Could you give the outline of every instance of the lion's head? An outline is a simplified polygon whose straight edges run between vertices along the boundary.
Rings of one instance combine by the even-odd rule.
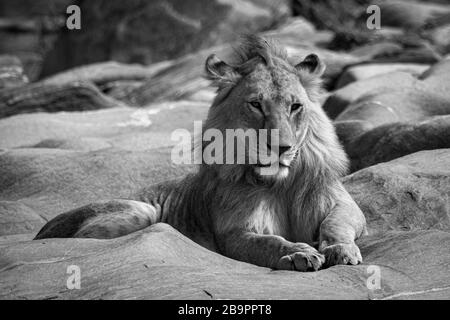
[[[268,129],[268,136],[266,140],[256,135],[257,154],[267,146],[270,151],[278,156],[263,164],[259,159],[252,163],[248,154],[251,149],[251,143],[247,143],[247,162],[227,165],[219,167],[226,175],[238,178],[244,175],[252,175],[266,181],[274,181],[286,179],[292,172],[298,161],[300,150],[311,126],[318,126],[316,114],[321,111],[317,100],[320,92],[320,78],[325,69],[324,65],[315,54],[310,54],[302,61],[296,64],[289,61],[286,50],[272,41],[256,36],[247,36],[235,50],[235,57],[227,63],[212,55],[207,58],[205,67],[207,76],[218,89],[218,94],[211,108],[204,129],[212,128],[222,131],[225,137],[225,129],[242,129],[246,131],[251,130]],[[248,134],[246,139],[255,140],[255,135]],[[278,132],[278,140],[271,137]],[[224,148],[229,147],[228,141],[224,144]],[[264,170],[268,167],[275,170]],[[209,144],[204,142],[204,148]],[[278,131],[269,131],[274,128]]]

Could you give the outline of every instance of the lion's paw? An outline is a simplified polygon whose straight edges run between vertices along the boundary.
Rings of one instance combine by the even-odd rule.
[[[318,271],[325,261],[325,258],[326,257],[313,248],[311,247],[306,250],[299,251],[285,256],[281,257],[277,265],[277,269],[282,270],[310,271]]]
[[[356,265],[362,262],[362,257],[359,249],[357,245],[353,243],[339,243],[337,244],[330,245],[321,249],[321,253],[325,255],[326,262],[326,266],[331,266],[340,264],[347,265],[347,264]]]

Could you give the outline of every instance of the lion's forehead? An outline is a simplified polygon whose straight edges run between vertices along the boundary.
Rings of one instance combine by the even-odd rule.
[[[267,68],[262,66],[255,69],[249,76],[247,85],[250,93],[258,94],[262,99],[281,100],[288,100],[293,96],[301,96],[303,91],[300,81],[295,74],[279,67]]]

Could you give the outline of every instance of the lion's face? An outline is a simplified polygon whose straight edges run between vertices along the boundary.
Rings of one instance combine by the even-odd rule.
[[[235,114],[239,115],[234,126],[245,130],[252,129],[259,133],[261,129],[267,129],[267,140],[258,135],[257,142],[258,152],[270,152],[270,161],[263,162],[261,158],[253,166],[254,172],[263,178],[272,179],[281,179],[287,177],[292,166],[308,126],[308,110],[313,105],[297,75],[280,67],[267,67],[261,63],[256,66],[254,71],[247,75],[241,80],[230,94],[230,98],[234,98],[235,103],[233,107]]]
[[[244,164],[236,162],[237,167],[232,170],[243,172],[250,172],[264,180],[280,180],[289,176],[296,164],[296,158],[302,143],[308,131],[310,114],[319,106],[311,100],[311,84],[324,72],[324,66],[316,55],[309,55],[300,63],[295,66],[277,56],[268,57],[269,52],[263,52],[262,56],[256,56],[239,66],[230,66],[213,55],[209,57],[206,63],[206,70],[210,79],[214,80],[219,88],[219,94],[209,112],[207,126],[224,132],[228,129],[241,129],[249,134],[245,134],[246,160]],[[224,145],[224,149],[230,146],[227,141]],[[222,169],[228,170],[230,166]]]

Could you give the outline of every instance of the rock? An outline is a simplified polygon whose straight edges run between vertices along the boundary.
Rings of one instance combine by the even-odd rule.
[[[47,220],[42,217],[30,208],[27,206],[17,201],[0,201],[0,236],[23,233],[37,233],[40,229],[47,221]]]
[[[398,53],[391,55],[381,55],[376,57],[375,61],[382,63],[410,63],[429,64],[433,64],[441,60],[442,56],[432,47],[426,44],[421,46],[408,48],[408,46]]]
[[[376,4],[379,5],[382,13],[382,24],[387,26],[400,27],[409,30],[417,30],[426,26],[428,22],[445,16],[450,13],[450,5],[446,4],[429,3],[431,2],[424,3],[416,1],[405,0],[397,1],[386,1],[382,0],[380,1],[376,1]]]
[[[446,54],[450,53],[450,24],[446,24],[448,25],[441,26],[436,28],[429,31],[427,35],[431,40],[432,42],[438,49],[442,54]]]
[[[317,30],[313,24],[307,20],[301,17],[290,17],[286,22],[275,29],[261,33],[263,36],[268,37],[276,38],[286,44],[292,43],[297,44],[300,42],[313,44],[318,45],[331,41],[333,37],[333,33],[329,31],[323,30]]]
[[[167,225],[157,224],[139,232],[123,237],[110,240],[78,239],[53,239],[23,242],[0,247],[0,270],[2,278],[0,285],[0,299],[297,299],[378,299],[443,298],[448,297],[449,276],[448,269],[450,233],[440,231],[401,232],[389,233],[380,237],[367,237],[359,243],[366,264],[355,266],[338,266],[312,273],[304,273],[289,271],[274,271],[230,259],[203,248],[183,236]],[[66,289],[68,265],[79,266],[81,273],[81,288],[77,290]],[[382,277],[380,289],[368,289],[367,282],[369,276],[368,265],[378,266]],[[17,282],[17,278],[24,274],[28,276]]]
[[[33,81],[37,79],[41,72],[44,58],[53,45],[60,29],[65,26],[66,18],[66,8],[74,1],[66,0],[55,0],[51,1],[39,0],[3,0],[0,5],[0,36],[2,40],[0,43],[0,53],[11,54],[18,57],[22,61],[25,74]]]
[[[0,236],[0,246],[5,246],[13,243],[17,243],[23,241],[28,241],[33,240],[34,236],[34,234],[32,233],[27,233],[23,234],[19,234],[3,236]]]
[[[364,148],[352,143],[355,141],[365,141],[365,139],[376,139],[382,134],[383,130],[389,128],[390,124],[406,122],[419,132],[410,134],[414,136],[426,133],[433,137],[435,133],[445,131],[445,126],[438,129],[434,129],[428,132],[429,126],[420,124],[416,126],[412,123],[417,123],[432,116],[445,115],[450,115],[450,104],[448,99],[435,93],[423,90],[418,86],[414,88],[400,89],[394,91],[366,96],[352,104],[340,114],[335,120],[335,124],[338,129],[342,125],[346,126],[346,130],[337,129],[339,137],[344,144],[345,149],[349,152],[356,153],[364,156]],[[434,138],[428,145],[426,141],[420,142],[420,138],[411,141],[412,145],[405,146],[398,151],[400,154],[409,150],[418,151],[417,148],[425,146],[445,145],[448,143]],[[353,154],[355,161],[352,167],[360,168],[363,163],[358,158],[360,157]],[[397,132],[405,130],[403,138],[407,138],[407,133],[408,129],[400,126]],[[354,123],[364,123],[365,125],[349,126],[348,123]],[[385,126],[379,131],[373,131],[379,126]],[[361,140],[357,140],[367,132],[368,135]],[[370,135],[372,130],[373,136]],[[357,148],[361,148],[360,152]],[[367,163],[372,163],[371,160]]]
[[[345,120],[339,121],[334,123],[336,133],[339,139],[343,146],[347,149],[349,144],[355,139],[365,133],[374,128],[374,126],[369,121],[361,120]],[[353,168],[353,166],[355,165],[351,164]]]
[[[8,149],[22,147],[42,146],[67,149],[63,146],[72,146],[68,149],[80,151],[88,149],[92,146],[104,146],[109,145],[116,148],[127,150],[149,150],[155,148],[172,146],[175,142],[171,140],[171,132],[176,129],[184,129],[193,130],[193,121],[205,119],[211,101],[185,101],[155,104],[145,108],[137,109],[129,107],[118,107],[94,111],[77,112],[39,113],[17,115],[4,119],[0,119],[0,149]],[[49,139],[58,141],[56,143],[48,142]]]
[[[418,120],[429,116],[450,114],[450,104],[446,97],[430,90],[427,86],[416,84],[416,87],[402,88],[392,88],[392,90],[388,90],[366,95],[348,106],[335,120],[336,122],[350,120],[360,120],[369,121],[374,127],[380,125],[394,122]]]
[[[114,107],[122,105],[118,101],[103,95],[93,84],[86,82],[75,82],[75,83],[59,85],[49,85],[41,83],[35,83],[22,87],[5,90],[0,91],[0,118],[8,117],[16,114],[27,113],[42,111],[50,112],[65,111],[71,111],[94,110]]]
[[[24,76],[22,64],[18,58],[13,56],[4,55],[0,55],[0,90],[23,86],[28,83],[28,79],[25,74]]]
[[[170,153],[177,141],[171,140],[171,133],[176,129],[186,129],[192,131],[194,121],[203,119],[210,103],[197,101],[182,101],[155,105],[150,108],[136,109],[125,107],[85,112],[57,113],[53,114],[39,113],[14,116],[0,121],[0,149],[5,149],[0,152],[0,200],[10,204],[0,211],[0,217],[14,217],[23,205],[38,216],[48,219],[62,212],[100,199],[123,198],[130,198],[141,189],[155,183],[184,175],[196,167],[191,165],[179,166],[171,162]],[[44,224],[46,220],[39,220],[29,228],[14,220],[4,227],[6,234],[30,232]]]
[[[65,30],[58,39],[53,49],[46,58],[43,73],[46,76],[71,67],[101,61],[112,60],[127,63],[135,63],[148,64],[169,59],[173,59],[215,45],[232,41],[241,33],[252,33],[264,30],[285,19],[290,12],[288,1],[242,0],[160,0],[154,1],[134,0],[125,2],[118,0],[99,0],[101,1],[79,3],[83,14],[82,29],[76,32]],[[64,56],[66,61],[56,60],[59,56]]]
[[[382,94],[388,92],[416,90],[417,87],[421,91],[425,91],[432,95],[437,95],[443,99],[450,96],[449,90],[450,88],[450,80],[447,75],[450,71],[450,59],[445,59],[426,70],[417,78],[409,73],[401,72],[394,72],[375,76],[351,83],[344,87],[333,92],[327,99],[323,105],[323,108],[332,119],[336,117],[351,104],[357,104],[362,100],[376,100],[378,94]],[[349,116],[344,120],[352,120]]]
[[[120,101],[127,102],[127,97],[135,90],[145,84],[145,81],[137,80],[118,80],[116,81],[112,81],[99,86],[100,90],[107,95],[115,99]]]
[[[135,64],[124,64],[112,61],[107,62],[101,62],[74,68],[51,76],[42,80],[42,83],[56,85],[70,84],[76,82],[91,82],[99,86],[105,85],[110,82],[121,81],[142,81],[150,78],[159,71],[169,66],[171,62],[167,61],[146,66]]]
[[[417,79],[409,73],[403,72],[391,72],[393,73],[388,73],[353,82],[333,92],[326,100],[323,105],[323,108],[330,118],[334,119],[352,103],[354,103],[359,99],[367,95],[373,95],[379,92],[389,91],[388,90],[412,87],[416,83]]]
[[[436,92],[440,95],[444,96],[450,99],[450,59],[448,58],[435,64],[429,69],[424,72],[419,78],[421,80],[431,89]]]
[[[341,88],[353,82],[369,78],[383,74],[396,72],[400,71],[401,72],[409,73],[414,76],[418,76],[431,66],[424,64],[398,63],[381,63],[379,64],[369,64],[359,65],[353,66],[345,70],[343,74],[340,76],[338,81],[336,85],[336,89]]]
[[[133,105],[146,105],[152,103],[174,100],[186,99],[193,94],[209,87],[210,82],[204,78],[204,70],[203,66],[206,59],[211,53],[216,53],[224,59],[231,54],[231,46],[221,46],[200,51],[195,54],[189,55],[174,62],[174,64],[167,68],[162,70],[157,74],[142,85],[128,92],[124,98],[124,101]]]
[[[408,63],[431,64],[439,61],[443,57],[434,46],[430,45],[429,41],[424,39],[426,35],[421,36],[416,33],[410,33],[397,28],[392,29],[388,27],[386,31],[384,27],[379,30],[370,31],[371,37],[370,41],[351,50],[347,53],[363,58],[364,61],[368,63]]]
[[[70,139],[47,139],[29,147],[34,148],[61,149],[66,150],[91,151],[99,150],[104,149],[111,147],[111,145],[103,139],[95,138],[74,138]]]
[[[50,219],[60,213],[87,203],[114,198],[132,198],[140,189],[155,183],[179,177],[194,169],[194,165],[175,165],[170,158],[171,148],[154,149],[146,151],[131,151],[111,148],[87,152],[57,149],[49,149],[36,148],[32,149],[17,149],[0,153],[0,200],[9,201],[18,201],[46,219]],[[14,207],[12,213],[10,208],[3,213],[12,215],[17,211]],[[13,228],[9,226],[7,234],[13,234]],[[22,228],[17,228],[15,233],[23,233]]]
[[[443,60],[427,70],[416,79],[403,76],[397,75],[384,75],[353,83],[330,96],[323,107],[335,120],[337,132],[347,151],[351,154],[353,170],[382,161],[389,160],[396,156],[404,155],[410,152],[448,146],[446,133],[448,120],[446,116],[435,120],[429,117],[450,115],[450,79],[448,75],[450,60]],[[406,82],[397,84],[404,77]]]
[[[356,172],[344,178],[343,182],[346,188],[358,204],[364,213],[368,224],[369,232],[375,233],[379,232],[383,233],[389,230],[403,230],[438,229],[446,231],[450,231],[450,211],[449,204],[450,188],[450,149],[441,149],[439,150],[423,151],[415,153],[384,163],[379,164]]]
[[[429,150],[446,148],[450,148],[450,115],[445,116],[436,116],[420,122],[407,122],[391,123],[379,126],[362,134],[354,128],[352,133],[357,135],[357,138],[346,142],[346,150],[351,160],[351,171],[355,171],[372,165],[377,163],[384,162],[412,153],[423,150]]]
[[[349,0],[339,3],[327,0],[294,0],[292,3],[294,15],[299,15],[304,17],[318,27],[318,28],[323,29],[327,28],[331,30],[335,31],[344,25],[345,26],[353,26],[354,21],[361,13],[365,11],[365,8],[362,1]]]
[[[357,47],[349,51],[350,54],[361,57],[364,57],[366,61],[371,61],[378,57],[383,56],[392,56],[400,54],[403,50],[403,46],[399,43],[394,41],[390,41],[384,40],[386,41],[378,41],[374,43],[371,43]]]

